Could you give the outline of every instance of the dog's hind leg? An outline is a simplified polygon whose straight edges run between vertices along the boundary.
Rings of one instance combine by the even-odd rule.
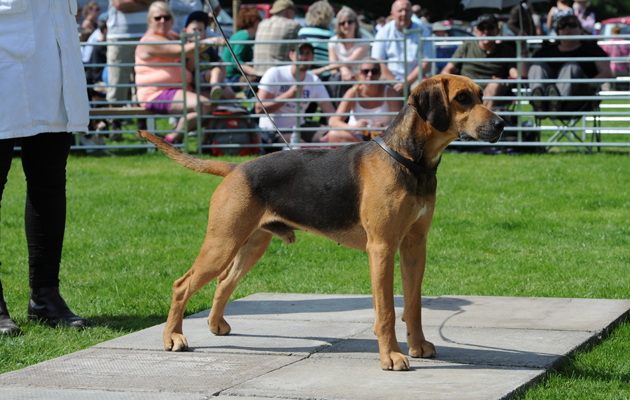
[[[401,273],[403,285],[404,301],[404,310],[403,319],[407,326],[407,338],[409,349],[409,355],[412,357],[419,357],[428,358],[436,356],[436,350],[434,345],[426,340],[422,328],[422,309],[421,288],[426,262],[426,246],[428,230],[431,220],[432,215],[428,215],[428,223],[425,221],[418,221],[403,240],[400,247],[400,257]]]
[[[272,238],[273,234],[261,230],[257,230],[251,235],[247,241],[239,251],[231,265],[219,276],[217,286],[214,297],[213,305],[209,315],[208,322],[211,332],[216,335],[225,335],[229,334],[231,330],[230,326],[224,319],[224,313],[226,305],[231,295],[239,282],[253,267],[264,254],[268,247]]]
[[[173,299],[166,324],[163,336],[165,350],[179,351],[187,349],[188,345],[182,331],[182,321],[187,303],[192,295],[211,281],[220,276],[230,265],[243,245],[257,228],[262,212],[260,206],[251,200],[251,195],[238,186],[238,176],[230,181],[230,174],[215,192],[211,202],[207,232],[201,249],[191,269],[173,284]]]

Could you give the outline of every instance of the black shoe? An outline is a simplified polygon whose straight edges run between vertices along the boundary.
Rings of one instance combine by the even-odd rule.
[[[543,100],[530,100],[529,102],[532,107],[533,111],[536,112],[546,111],[547,102]],[[531,92],[531,96],[534,97],[540,97],[544,95],[541,87],[535,87]]]
[[[60,295],[58,288],[38,288],[36,289],[31,289],[30,299],[28,307],[27,320],[40,320],[53,327],[60,325],[68,327],[80,328],[90,326],[90,320],[74,315]]]
[[[3,297],[2,291],[0,291],[0,336],[16,336],[21,335],[21,331],[15,322],[11,318],[7,309],[6,304]]]

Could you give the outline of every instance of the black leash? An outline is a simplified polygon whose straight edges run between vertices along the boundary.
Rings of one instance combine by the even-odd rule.
[[[432,169],[421,166],[411,161],[389,147],[385,143],[378,135],[371,140],[375,142],[384,150],[398,162],[405,166],[407,168],[415,172],[426,175],[436,175],[438,169]]]

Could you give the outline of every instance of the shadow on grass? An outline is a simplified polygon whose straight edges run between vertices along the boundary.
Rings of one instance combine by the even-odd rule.
[[[93,316],[89,318],[93,327],[105,327],[117,330],[131,331],[135,331],[151,327],[165,322],[167,315],[162,315],[105,315]]]

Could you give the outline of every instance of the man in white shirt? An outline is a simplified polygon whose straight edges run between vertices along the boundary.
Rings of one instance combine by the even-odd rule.
[[[405,67],[404,63],[399,61],[405,61],[404,42],[400,41],[375,41],[372,46],[371,57],[385,61],[381,65],[382,80],[396,80],[401,81],[392,87],[402,95],[404,89]],[[422,37],[431,37],[431,30],[423,25],[418,25],[412,21],[411,3],[407,0],[397,0],[392,4],[391,14],[393,19],[379,30],[375,39],[404,39],[403,30],[422,30]],[[420,44],[419,34],[408,34],[406,38],[407,56],[407,81],[410,86],[430,70],[431,66],[429,62],[422,62],[422,74],[420,74],[420,67],[418,61],[418,52]],[[429,41],[422,45],[422,59],[433,57],[432,45]]]
[[[258,87],[258,95],[269,114],[298,114],[297,101],[287,102],[276,102],[274,100],[307,99],[299,102],[300,108],[299,113],[303,113],[312,100],[317,101],[323,113],[335,113],[335,109],[329,100],[329,96],[324,85],[312,84],[321,82],[320,78],[308,71],[312,65],[306,64],[299,65],[293,64],[268,69],[263,76]],[[289,57],[291,61],[309,62],[314,60],[314,48],[310,43],[304,42],[299,45],[299,56],[294,49],[289,52]],[[305,123],[303,116],[299,118],[299,125],[297,117],[273,117],[276,126],[281,129],[301,125]],[[259,127],[267,131],[275,132],[275,128],[269,119],[265,116],[260,118]],[[313,132],[305,132],[301,135],[303,140],[309,143],[312,139]],[[264,113],[261,105],[257,102],[255,110],[258,115]],[[283,132],[285,138],[289,139],[291,133]],[[296,82],[299,67],[299,89]],[[277,83],[285,83],[285,85],[270,85]],[[298,90],[302,93],[298,97]]]

